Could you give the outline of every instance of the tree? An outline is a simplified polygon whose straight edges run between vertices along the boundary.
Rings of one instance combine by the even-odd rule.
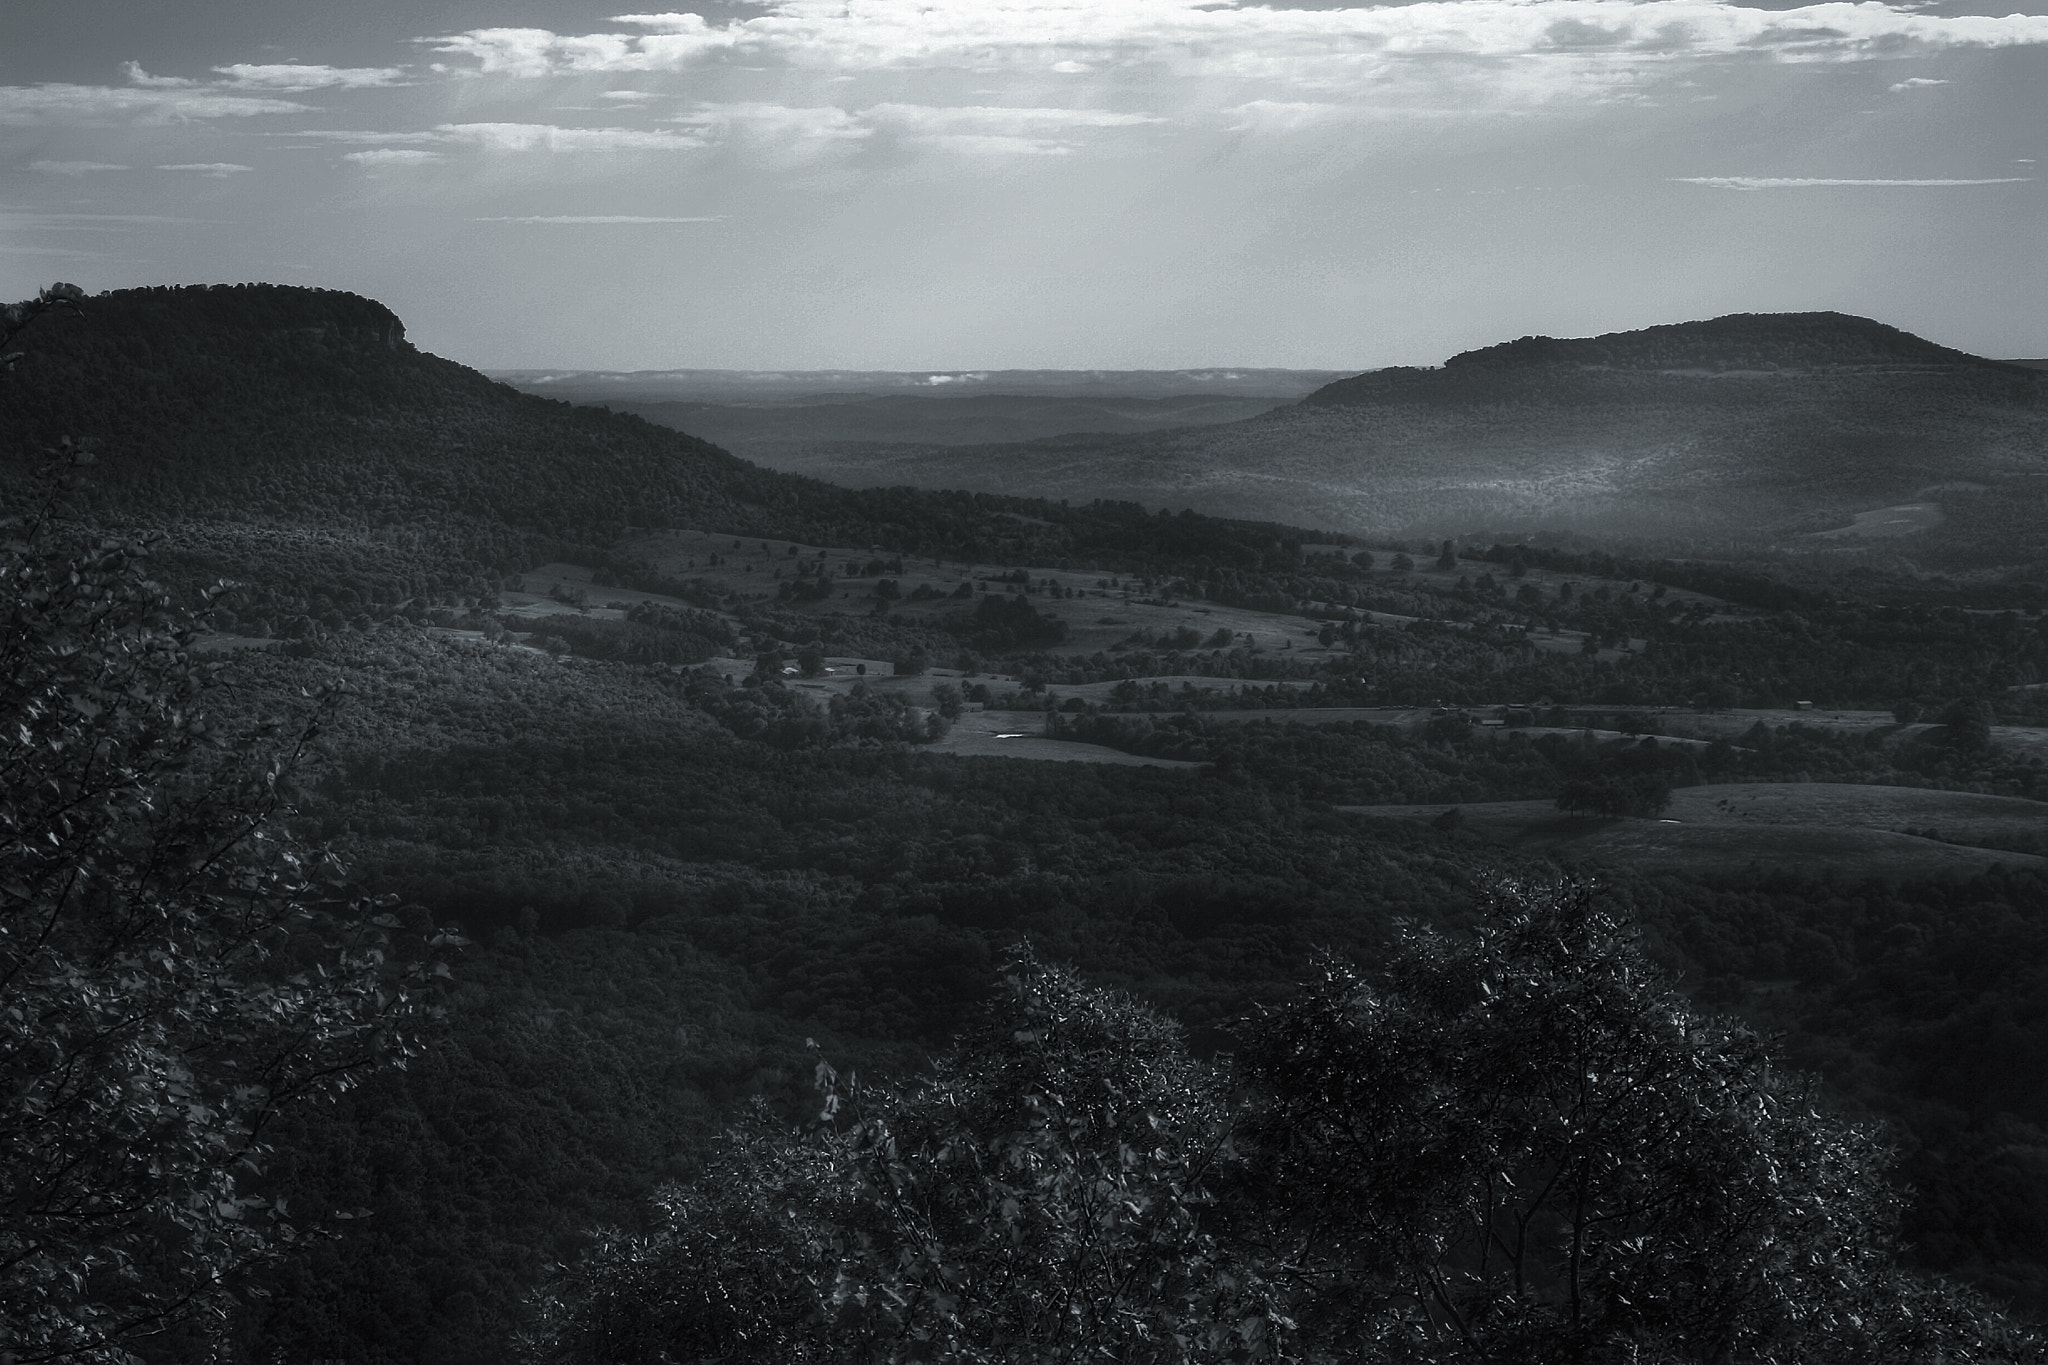
[[[2025,1339],[1968,1297],[1904,1275],[1893,1256],[1896,1197],[1881,1178],[1887,1152],[1874,1132],[1825,1113],[1804,1084],[1780,1072],[1752,1031],[1693,1013],[1650,968],[1622,920],[1585,884],[1499,887],[1476,934],[1458,938],[1411,928],[1372,978],[1333,962],[1300,999],[1266,1017],[1244,1056],[1254,1116],[1241,1139],[1257,1205],[1273,1211],[1269,1245],[1297,1248],[1307,1290],[1295,1301],[1304,1334],[1355,1359],[1497,1361],[1852,1361],[2030,1358]]]
[[[1967,753],[1984,753],[1992,748],[1991,730],[1993,715],[1990,707],[1982,701],[1965,697],[1953,702],[1942,715],[1942,723],[1946,728],[1946,740],[1950,746]]]
[[[1564,782],[1556,801],[1557,809],[1568,814],[1592,814],[1611,817],[1653,818],[1669,807],[1673,784],[1667,772],[1651,770],[1595,773]]]
[[[1457,559],[1454,542],[1446,538],[1442,543],[1441,549],[1437,559],[1436,567],[1440,570],[1449,571],[1455,570],[1457,566]]]
[[[192,655],[196,617],[147,578],[145,544],[92,536],[62,522],[64,484],[83,455],[71,452],[34,483],[35,496],[0,515],[0,1129],[0,1354],[14,1362],[130,1360],[137,1344],[180,1329],[208,1336],[228,1307],[236,1273],[292,1241],[296,1232],[256,1191],[269,1123],[282,1108],[343,1089],[365,1068],[406,1055],[422,964],[394,963],[389,908],[347,898],[336,864],[298,849],[276,827],[292,771],[314,730],[226,727],[205,706],[219,675]]]
[[[652,1236],[611,1237],[544,1300],[538,1356],[558,1362],[1183,1362],[1272,1359],[1381,1365],[1637,1362],[1731,1365],[2034,1360],[2038,1344],[1966,1295],[1899,1270],[1891,1234],[1897,1199],[1882,1177],[1886,1150],[1873,1132],[1825,1113],[1748,1029],[1691,1012],[1647,964],[1622,920],[1585,885],[1501,886],[1469,936],[1406,928],[1372,977],[1333,961],[1297,998],[1251,1022],[1237,1056],[1214,1066],[1191,1059],[1171,1024],[1128,999],[1021,956],[985,1019],[925,1077],[903,1088],[853,1086],[819,1065],[826,1115],[799,1135],[757,1112],[698,1179],[661,1192]]]
[[[1181,1362],[1267,1358],[1287,1329],[1256,1266],[1224,1241],[1211,1216],[1228,1159],[1229,1105],[1217,1072],[1189,1057],[1175,1026],[1122,995],[1093,989],[1026,956],[1014,960],[985,1019],[924,1078],[900,1089],[853,1086],[820,1063],[826,1119],[801,1136],[779,1136],[764,1115],[734,1137],[706,1177],[659,1196],[660,1230],[648,1239],[613,1239],[546,1301],[543,1355],[574,1362],[734,1361]]]

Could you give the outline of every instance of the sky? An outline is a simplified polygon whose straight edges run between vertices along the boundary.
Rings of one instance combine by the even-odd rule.
[[[1980,355],[2048,356],[2048,7],[1868,1],[1756,6],[1713,0],[1436,0],[1388,5],[1180,0],[784,0],[629,13],[612,4],[526,0],[9,0],[0,7],[0,298],[18,299],[59,278],[87,288],[255,280],[353,290],[389,304],[421,347],[480,368],[1169,368],[1230,365],[1346,369],[1422,363],[1522,334],[1584,335],[1729,313],[1831,309],[1872,317]]]

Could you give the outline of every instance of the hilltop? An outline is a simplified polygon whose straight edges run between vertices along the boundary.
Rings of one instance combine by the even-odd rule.
[[[301,594],[344,589],[373,602],[428,593],[481,594],[487,580],[551,558],[597,564],[632,531],[678,526],[997,561],[1051,563],[1080,555],[1114,561],[1181,555],[1254,563],[1286,529],[1184,517],[1164,525],[1137,506],[1095,507],[903,491],[861,492],[758,468],[701,439],[627,415],[526,394],[410,344],[400,318],[381,303],[343,292],[263,284],[114,290],[86,301],[81,316],[47,318],[23,339],[27,357],[0,391],[0,490],[17,493],[61,437],[89,439],[97,459],[87,481],[90,519],[118,530],[176,530],[166,567],[286,586]]]
[[[1735,316],[1583,339],[1529,337],[1464,353],[1435,368],[1392,368],[1335,381],[1291,405],[1239,423],[1138,435],[1080,436],[968,449],[894,444],[817,444],[778,465],[856,483],[884,482],[1138,500],[1320,524],[1362,535],[1460,535],[1561,530],[1676,545],[1770,544],[1838,553],[1881,534],[1903,538],[1886,547],[1930,558],[2011,564],[2047,555],[2048,375],[2025,366],[1973,357],[1864,318],[1816,313]],[[1858,516],[1925,504],[1913,517]]]

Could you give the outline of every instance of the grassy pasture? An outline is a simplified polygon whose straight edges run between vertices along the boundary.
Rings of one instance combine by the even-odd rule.
[[[2017,798],[1904,787],[1814,783],[1740,783],[1681,788],[1663,820],[1563,816],[1547,801],[1488,802],[1461,806],[1461,829],[1483,839],[1532,851],[1595,859],[1648,871],[1730,872],[1754,866],[1815,869],[1831,865],[1865,874],[1907,876],[1979,871],[1999,861],[2014,866],[2048,867],[2048,858],[2006,851],[1998,845],[2035,842],[2048,835],[2048,804]],[[1347,811],[1376,818],[1432,821],[1450,808],[1443,805],[1343,807]],[[1933,830],[1938,838],[1902,832]]]

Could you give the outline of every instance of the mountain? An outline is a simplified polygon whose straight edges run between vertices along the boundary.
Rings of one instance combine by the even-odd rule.
[[[0,386],[0,492],[17,501],[60,437],[87,437],[97,449],[84,494],[94,520],[131,530],[174,529],[168,565],[196,578],[215,574],[386,603],[425,593],[481,593],[484,581],[554,557],[593,563],[633,528],[678,527],[1020,563],[1164,553],[1209,555],[1225,563],[1257,558],[1285,529],[1185,519],[1166,526],[1137,507],[1095,508],[928,493],[854,491],[759,468],[705,441],[631,416],[527,394],[410,345],[399,317],[382,304],[344,292],[262,285],[126,289],[87,299],[79,317],[48,316],[20,338],[26,359]]]
[[[1022,494],[1113,498],[1327,525],[1370,536],[1561,530],[1663,542],[1765,542],[1833,549],[1882,532],[1952,556],[2022,559],[2048,553],[2048,375],[2027,366],[1973,357],[1870,320],[1833,313],[1732,316],[1583,339],[1530,337],[1454,356],[1439,368],[1391,368],[1339,380],[1284,408],[1238,423],[1129,436],[1077,436],[977,449],[881,444],[814,447],[777,465],[852,483],[963,487]]]

